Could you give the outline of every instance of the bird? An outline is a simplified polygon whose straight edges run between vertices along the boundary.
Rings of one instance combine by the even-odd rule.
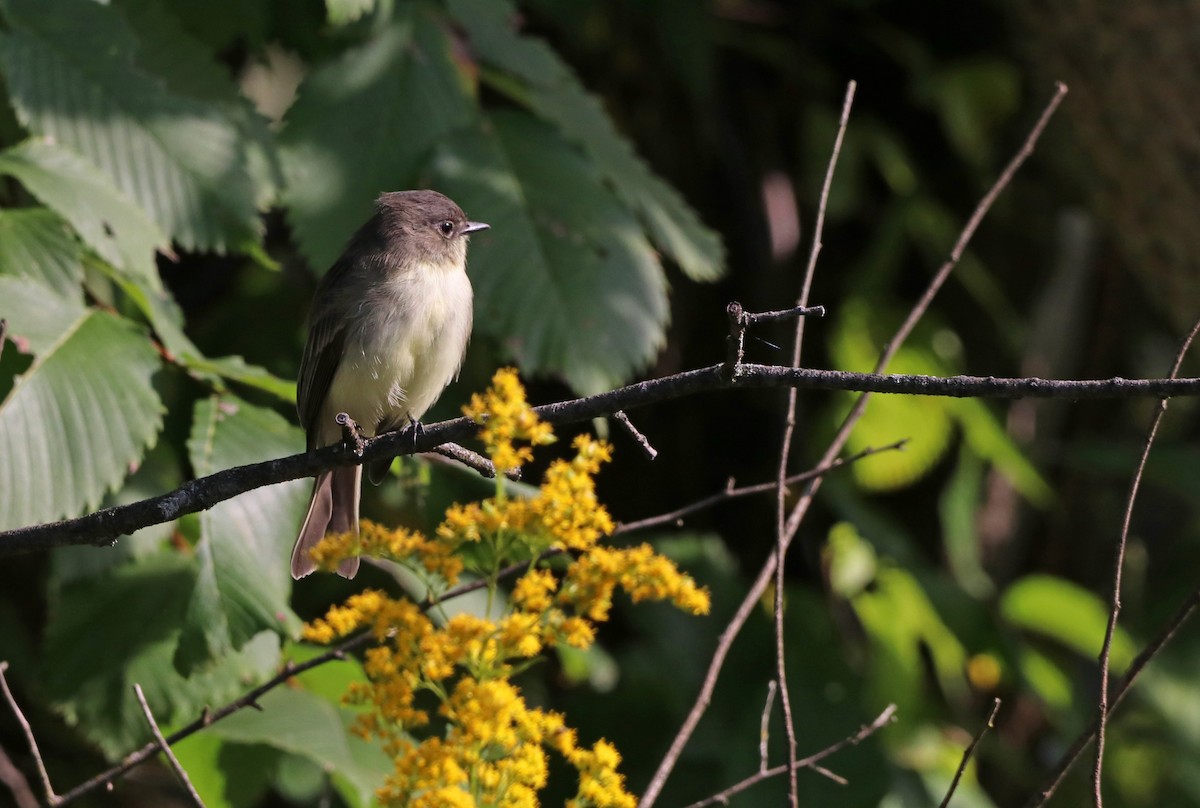
[[[371,437],[412,424],[413,429],[461,369],[473,323],[473,291],[465,269],[470,234],[489,228],[486,223],[470,221],[455,202],[433,190],[383,192],[376,201],[373,215],[349,240],[343,252],[320,282],[312,302],[297,388],[297,410],[309,451],[341,442],[343,433],[336,416],[346,412],[364,436]],[[291,575],[297,580],[316,570],[309,551],[328,533],[358,533],[362,465],[323,470],[316,477],[308,510],[291,555]],[[353,579],[359,568],[358,556],[341,562],[337,574]],[[390,458],[368,469],[372,482],[378,482],[390,465]]]

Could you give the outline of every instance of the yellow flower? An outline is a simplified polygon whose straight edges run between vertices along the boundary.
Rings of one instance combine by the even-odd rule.
[[[493,377],[492,385],[483,395],[475,394],[463,411],[468,418],[483,426],[479,433],[498,472],[515,469],[532,459],[531,446],[515,447],[514,441],[521,440],[533,445],[548,444],[554,440],[551,426],[540,421],[527,402],[524,389],[519,380],[515,368],[506,368],[497,371]]]

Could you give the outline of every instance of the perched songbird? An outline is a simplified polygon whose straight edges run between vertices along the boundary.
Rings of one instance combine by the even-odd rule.
[[[415,423],[433,404],[460,369],[472,327],[472,289],[465,270],[469,234],[489,226],[468,220],[456,203],[432,190],[383,193],[377,200],[374,216],[353,235],[344,251],[320,283],[311,308],[308,335],[298,379],[298,410],[309,450],[335,444],[343,438],[335,417],[344,411],[367,437]],[[291,568],[294,579],[305,576],[316,568],[308,552],[327,533],[358,532],[362,466],[351,466],[321,472],[316,478],[309,510],[293,550]],[[338,572],[349,579],[356,574],[360,562],[355,558],[342,562]]]

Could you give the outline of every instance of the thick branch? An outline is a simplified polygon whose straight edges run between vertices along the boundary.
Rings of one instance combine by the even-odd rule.
[[[954,377],[869,374],[752,364],[742,365],[735,381],[725,379],[721,364],[642,382],[597,395],[535,407],[539,416],[552,424],[572,423],[715,390],[787,388],[961,397],[1026,398],[1159,398],[1200,395],[1200,378],[1131,380],[1120,378],[1101,380],[1049,380],[1036,378]],[[198,512],[256,488],[311,476],[332,467],[366,463],[402,454],[427,452],[447,442],[460,442],[472,436],[477,427],[467,419],[461,418],[426,426],[415,439],[410,433],[390,433],[367,441],[361,457],[345,445],[229,469],[188,482],[169,493],[69,520],[0,532],[0,557],[62,546],[108,543],[120,536],[148,526],[172,521],[186,514]]]

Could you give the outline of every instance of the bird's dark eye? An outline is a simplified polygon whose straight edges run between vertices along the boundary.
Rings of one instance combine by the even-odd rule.
[[[448,238],[454,234],[455,230],[455,224],[451,221],[447,220],[440,222],[437,226],[437,228],[442,235]]]

